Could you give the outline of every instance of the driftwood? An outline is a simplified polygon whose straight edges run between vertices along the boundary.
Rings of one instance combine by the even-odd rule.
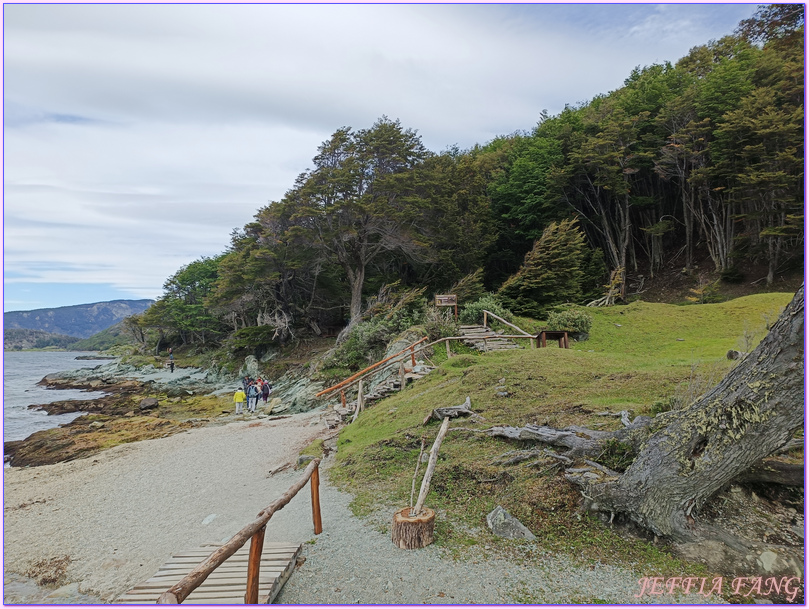
[[[461,416],[472,415],[476,414],[471,409],[471,398],[468,396],[463,404],[456,406],[436,408],[429,413],[424,419],[422,424],[426,425],[430,420],[435,419],[440,421],[446,418],[456,418]]]
[[[429,452],[430,456],[417,501],[415,506],[403,508],[395,512],[391,534],[391,538],[394,544],[403,549],[415,549],[424,547],[433,541],[435,514],[433,510],[424,507],[424,502],[429,491],[430,482],[435,468],[439,449],[448,429],[450,418],[446,417],[441,426],[432,447]]]
[[[412,514],[417,515],[419,514],[429,491],[430,482],[437,462],[438,452],[449,427],[449,416],[443,422],[432,447],[429,453],[429,459],[427,469],[424,476],[418,498],[416,504],[413,509]]]
[[[422,458],[424,452],[425,442],[424,438],[422,438],[420,452],[418,457],[414,474],[411,487],[411,491],[410,500],[408,505],[412,507],[414,498],[416,481]]]

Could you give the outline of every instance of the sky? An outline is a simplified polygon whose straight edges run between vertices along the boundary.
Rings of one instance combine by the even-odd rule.
[[[456,145],[462,149],[535,126],[543,109],[551,114],[621,87],[634,67],[678,60],[693,47],[732,33],[738,22],[754,14],[757,4],[493,4],[477,5],[131,4],[5,4],[3,8],[3,165],[4,311],[37,309],[110,300],[160,297],[164,281],[189,262],[226,251],[232,231],[251,221],[257,210],[280,198],[309,167],[319,145],[340,127],[367,128],[384,115],[418,132],[427,148],[437,153]]]

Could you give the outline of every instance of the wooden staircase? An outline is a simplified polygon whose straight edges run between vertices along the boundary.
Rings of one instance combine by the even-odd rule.
[[[503,350],[519,349],[523,348],[512,340],[505,338],[499,338],[498,335],[502,335],[503,331],[495,331],[485,326],[475,325],[469,325],[465,326],[460,326],[460,334],[465,337],[464,344],[483,352],[487,352]]]
[[[358,404],[358,399],[346,403],[345,407],[339,402],[330,404],[326,418],[327,427],[334,428],[352,418]],[[370,392],[364,394],[364,407],[367,407],[401,389],[400,376],[396,375],[379,384]],[[405,384],[422,378],[434,370],[434,367],[419,363],[411,368],[405,368]]]

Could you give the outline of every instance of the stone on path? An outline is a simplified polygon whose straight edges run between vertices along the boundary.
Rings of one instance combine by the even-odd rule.
[[[536,538],[525,526],[512,516],[501,506],[497,506],[492,512],[487,515],[487,524],[494,534],[500,537],[512,539],[523,539],[534,540]]]

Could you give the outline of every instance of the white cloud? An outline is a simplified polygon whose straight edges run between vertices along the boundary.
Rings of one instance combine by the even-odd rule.
[[[419,131],[428,147],[437,152],[454,143],[464,148],[516,130],[533,128],[543,108],[551,112],[619,87],[634,66],[679,58],[692,46],[730,32],[737,21],[753,12],[754,6],[723,9],[721,5],[528,5],[9,5],[4,8],[4,121],[5,151],[4,224],[6,281],[108,283],[141,296],[157,296],[166,277],[195,258],[225,250],[231,229],[250,221],[257,209],[282,195],[309,165],[318,145],[340,126],[367,127],[383,114]]]

